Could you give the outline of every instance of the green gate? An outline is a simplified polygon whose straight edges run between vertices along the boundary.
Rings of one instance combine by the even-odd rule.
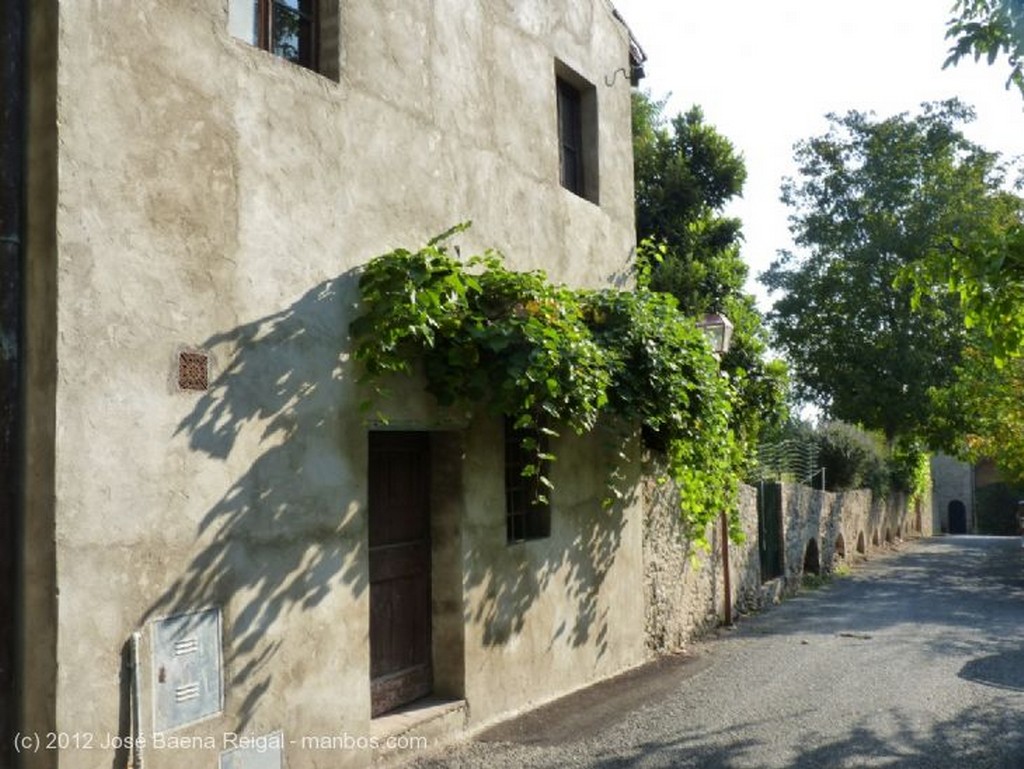
[[[781,484],[762,481],[758,487],[758,543],[762,583],[783,575],[782,488]]]

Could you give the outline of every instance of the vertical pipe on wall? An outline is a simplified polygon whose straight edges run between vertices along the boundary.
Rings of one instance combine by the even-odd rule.
[[[0,586],[0,691],[0,766],[14,766],[16,759],[12,745],[18,722],[16,714],[20,700],[18,681],[18,640],[21,634],[19,618],[21,517],[23,513],[23,460],[24,410],[23,366],[24,348],[24,231],[27,80],[25,62],[28,0],[8,0],[0,19],[0,102]]]
[[[141,634],[138,630],[132,633],[130,644],[131,655],[131,741],[132,769],[143,769],[144,736],[141,721],[141,697],[142,677],[140,653]]]
[[[727,513],[723,512],[721,515],[721,528],[722,544],[724,607],[724,624],[728,626],[732,625],[732,607],[731,584],[729,545],[729,526]]]

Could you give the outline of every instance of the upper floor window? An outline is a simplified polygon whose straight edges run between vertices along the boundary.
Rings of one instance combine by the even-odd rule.
[[[236,37],[294,63],[313,70],[319,70],[319,46],[321,1],[315,0],[230,0],[229,11],[229,31]]]
[[[556,78],[557,96],[558,126],[560,149],[560,179],[562,186],[582,197],[584,188],[584,172],[582,154],[581,96],[579,91],[565,80]]]
[[[556,62],[556,87],[557,125],[559,145],[560,183],[566,189],[594,203],[599,203],[597,94],[594,86],[560,62]]]

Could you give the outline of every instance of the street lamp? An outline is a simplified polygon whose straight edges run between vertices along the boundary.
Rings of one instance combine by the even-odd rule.
[[[708,313],[697,325],[705,334],[710,344],[715,357],[720,360],[723,355],[728,352],[734,327],[727,317],[718,313]],[[733,621],[732,612],[731,580],[729,546],[729,525],[727,513],[723,511],[720,515],[721,539],[722,544],[724,615],[723,619],[726,626],[731,626]]]
[[[734,326],[725,315],[717,313],[708,313],[697,325],[705,334],[716,356],[720,356],[729,351]]]

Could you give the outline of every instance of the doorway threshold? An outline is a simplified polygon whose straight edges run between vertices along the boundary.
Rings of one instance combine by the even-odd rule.
[[[370,723],[370,734],[374,748],[374,764],[378,766],[395,763],[434,748],[462,735],[466,728],[468,709],[465,699],[446,699],[427,697],[372,719]]]

